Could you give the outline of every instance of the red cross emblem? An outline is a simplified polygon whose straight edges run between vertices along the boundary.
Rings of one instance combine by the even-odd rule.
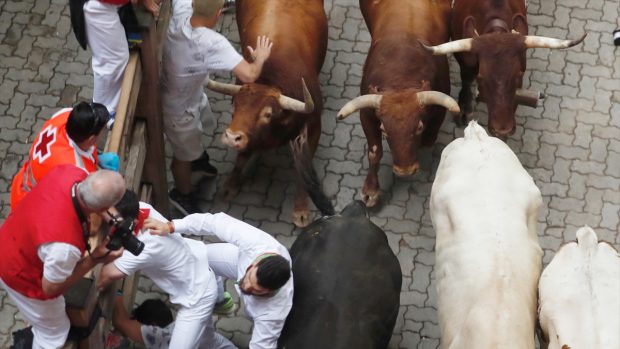
[[[34,147],[33,160],[38,160],[39,163],[41,163],[47,159],[51,155],[51,151],[50,149],[56,140],[56,127],[50,125],[42,131],[39,135],[38,139]]]

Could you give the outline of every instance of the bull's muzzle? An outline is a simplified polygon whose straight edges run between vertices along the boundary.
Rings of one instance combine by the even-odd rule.
[[[242,150],[246,148],[248,144],[248,139],[247,135],[243,132],[239,131],[232,131],[228,128],[222,135],[222,143],[237,150]]]
[[[412,165],[404,167],[393,165],[393,171],[395,175],[399,176],[399,177],[412,175],[416,173],[419,169],[419,163],[417,162]]]
[[[489,127],[490,133],[494,136],[503,140],[505,140],[511,135],[515,133],[516,129],[516,124],[512,124],[514,125],[508,127],[502,128]]]

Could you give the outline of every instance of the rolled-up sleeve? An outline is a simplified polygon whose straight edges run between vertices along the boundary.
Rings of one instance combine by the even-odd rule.
[[[80,250],[75,246],[65,243],[55,242],[41,245],[38,249],[38,255],[44,265],[43,275],[45,279],[53,283],[62,283],[72,274],[75,267],[81,256]]]

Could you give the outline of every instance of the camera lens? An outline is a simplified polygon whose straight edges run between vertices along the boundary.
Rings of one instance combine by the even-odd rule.
[[[134,236],[129,234],[123,242],[123,247],[134,255],[136,256],[138,255],[143,251],[145,244]]]

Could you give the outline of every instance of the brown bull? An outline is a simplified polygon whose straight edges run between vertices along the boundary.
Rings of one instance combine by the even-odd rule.
[[[429,146],[434,143],[445,115],[445,108],[458,113],[458,103],[449,97],[450,87],[448,63],[446,57],[432,57],[417,40],[437,45],[449,40],[450,0],[427,1],[423,0],[360,0],[360,6],[372,38],[371,46],[365,63],[361,85],[361,95],[348,103],[339,111],[338,118],[342,119],[359,109],[362,126],[368,142],[369,170],[362,191],[362,198],[368,207],[374,206],[378,200],[379,186],[377,174],[383,153],[382,144],[382,133],[387,139],[393,158],[393,171],[397,176],[413,175],[419,168],[417,153],[419,146]]]
[[[210,81],[209,88],[224,93],[234,95],[233,101],[234,109],[231,123],[222,136],[222,142],[236,149],[239,153],[233,170],[226,183],[226,195],[231,198],[238,193],[241,182],[241,171],[254,151],[278,147],[289,142],[297,136],[306,124],[308,128],[308,141],[312,155],[315,152],[321,132],[320,120],[322,108],[322,98],[318,77],[326,53],[327,37],[327,23],[322,0],[236,0],[237,21],[242,48],[253,44],[259,35],[267,35],[274,44],[271,55],[264,65],[262,72],[256,83],[237,85],[222,84]],[[308,196],[303,187],[298,186],[294,204],[294,221],[297,226],[306,226],[309,222]],[[251,60],[250,52],[244,52],[246,59]]]
[[[521,88],[523,74],[526,68],[526,49],[540,47],[549,48],[566,48],[578,44],[583,38],[573,41],[553,39],[544,37],[528,36],[528,27],[524,0],[455,0],[452,15],[451,29],[453,42],[429,49],[438,54],[454,53],[460,66],[462,86],[459,96],[459,104],[462,115],[454,121],[463,125],[473,111],[471,84],[476,77],[481,99],[487,103],[489,129],[492,134],[503,139],[515,132],[516,127],[515,114],[518,102],[517,90]]]

